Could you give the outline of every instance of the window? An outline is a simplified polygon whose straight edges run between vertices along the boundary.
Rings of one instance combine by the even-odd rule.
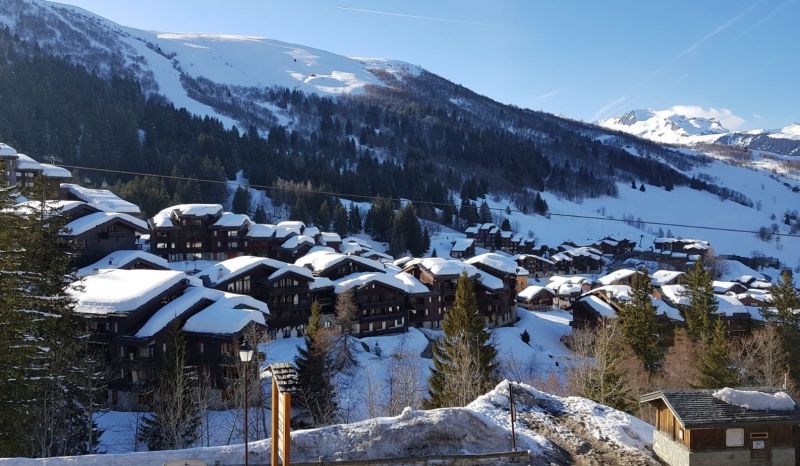
[[[744,428],[733,428],[731,429],[726,429],[726,447],[739,447],[744,446]]]

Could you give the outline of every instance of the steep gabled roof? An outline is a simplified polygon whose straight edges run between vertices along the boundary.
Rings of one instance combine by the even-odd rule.
[[[715,390],[690,390],[663,390],[640,396],[640,403],[663,400],[685,428],[691,429],[696,428],[731,427],[746,425],[759,425],[777,423],[800,423],[800,409],[770,411],[750,409],[728,403],[714,396]],[[773,388],[755,388],[760,392],[774,394],[781,390]]]

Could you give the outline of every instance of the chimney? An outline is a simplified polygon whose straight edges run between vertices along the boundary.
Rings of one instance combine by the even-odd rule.
[[[98,275],[99,273],[99,268],[93,268],[92,271],[92,275]]]
[[[224,268],[220,267],[217,270],[217,280],[222,279],[223,275],[223,269]]]

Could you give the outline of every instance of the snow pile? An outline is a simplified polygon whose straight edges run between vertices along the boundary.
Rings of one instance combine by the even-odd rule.
[[[727,387],[713,392],[714,397],[726,403],[748,409],[755,410],[790,410],[795,409],[795,403],[790,396],[786,392],[780,391],[773,394],[758,391],[740,390]]]
[[[317,461],[321,456],[326,462],[457,454],[477,454],[511,450],[511,434],[509,400],[510,383],[505,381],[465,407],[424,410],[405,409],[399,416],[373,418],[358,422],[291,432],[293,460],[299,462]],[[648,455],[642,450],[652,444],[652,427],[637,418],[582,398],[572,397],[564,398],[547,394],[528,385],[515,383],[513,387],[518,416],[515,424],[517,448],[527,450],[538,464],[573,464],[573,458],[567,458],[560,445],[568,442],[590,444],[594,450],[614,451],[615,456],[639,460],[634,464],[647,464]],[[157,464],[176,459],[197,459],[212,464],[241,464],[243,451],[241,444],[222,447],[198,448],[176,451],[38,459],[0,459],[0,464],[92,466],[96,465],[121,466],[136,464]],[[250,443],[250,462],[260,464],[269,462],[269,439]],[[591,456],[602,465],[609,457]],[[584,454],[594,455],[598,452],[592,451]]]

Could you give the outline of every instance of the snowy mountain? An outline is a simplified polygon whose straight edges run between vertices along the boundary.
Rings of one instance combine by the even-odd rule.
[[[746,131],[733,131],[725,128],[718,118],[693,115],[688,110],[698,111],[699,107],[683,106],[675,106],[664,110],[647,109],[630,111],[621,115],[598,121],[597,124],[603,127],[631,134],[657,142],[669,144],[692,145],[700,143],[711,144],[715,143],[735,146],[753,150],[766,151],[784,155],[800,155],[800,124],[794,123],[778,130],[767,130],[761,129]]]
[[[41,0],[6,0],[0,3],[0,27],[9,27],[21,39],[37,45],[50,54],[66,58],[104,75],[122,74],[138,79],[145,91],[163,94],[178,107],[184,107],[196,114],[215,116],[231,124],[229,119],[191,95],[186,81],[202,78],[221,84],[262,88],[276,86],[328,95],[363,93],[366,86],[386,86],[382,76],[398,76],[404,73],[418,73],[419,69],[409,64],[389,60],[345,57],[321,50],[262,37],[201,33],[157,33],[122,26],[80,8]]]

